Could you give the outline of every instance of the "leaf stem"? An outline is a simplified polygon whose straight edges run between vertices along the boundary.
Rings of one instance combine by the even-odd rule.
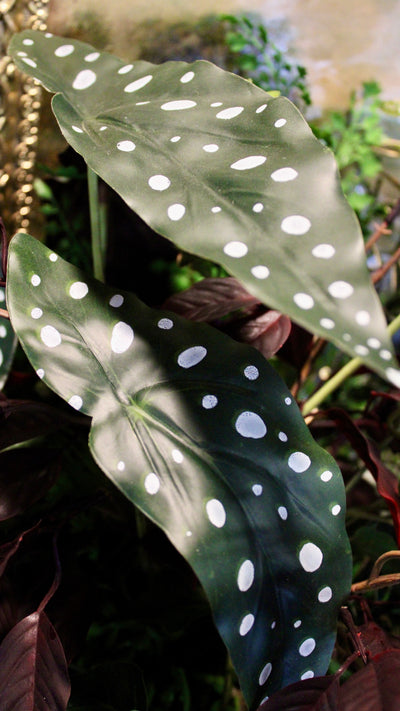
[[[310,414],[313,409],[319,406],[322,401],[324,400],[361,366],[362,362],[361,358],[356,357],[351,360],[334,375],[313,395],[309,399],[304,405],[302,409],[303,416]],[[387,329],[388,334],[391,336],[400,328],[400,315],[398,315],[389,325]]]
[[[105,277],[106,241],[106,230],[105,207],[101,202],[99,198],[99,194],[98,175],[88,166],[87,171],[90,214],[93,269],[94,277],[104,283]]]

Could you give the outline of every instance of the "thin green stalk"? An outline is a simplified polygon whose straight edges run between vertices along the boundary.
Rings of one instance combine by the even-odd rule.
[[[307,415],[322,402],[349,377],[362,365],[362,360],[358,357],[352,359],[333,376],[315,393],[309,399],[304,405],[302,411],[303,416]],[[393,336],[396,331],[400,329],[400,314],[391,323],[386,330],[390,336]]]
[[[93,264],[93,272],[95,277],[104,283],[105,277],[106,243],[106,223],[105,206],[99,201],[98,180],[98,176],[89,166],[87,171],[91,229],[92,256]]]

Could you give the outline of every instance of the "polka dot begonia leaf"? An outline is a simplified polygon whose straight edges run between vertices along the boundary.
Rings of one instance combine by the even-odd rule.
[[[351,584],[351,555],[344,525],[345,498],[341,475],[333,459],[314,442],[292,397],[281,379],[258,351],[237,342],[207,325],[186,321],[177,315],[148,308],[130,293],[119,292],[88,277],[33,238],[21,233],[12,238],[9,253],[7,300],[13,326],[37,374],[73,408],[93,417],[89,443],[95,460],[111,480],[162,529],[194,569],[209,598],[216,624],[229,650],[250,708],[256,708],[265,695],[300,679],[306,672],[318,675],[326,672],[335,638],[337,611]]]
[[[146,222],[180,248],[223,265],[229,273],[238,278],[254,296],[362,361],[398,387],[400,376],[380,302],[370,281],[359,224],[342,194],[334,157],[314,136],[300,113],[285,97],[273,98],[256,86],[203,60],[191,64],[175,61],[158,66],[141,61],[130,64],[81,42],[29,31],[14,36],[9,50],[18,66],[56,94],[52,105],[64,136],[95,172],[108,182]]]
[[[3,388],[9,374],[13,360],[17,344],[17,340],[9,319],[5,318],[0,318],[0,390]],[[5,289],[0,286],[0,308],[6,309],[6,304]],[[0,278],[3,279],[3,274],[0,266]]]

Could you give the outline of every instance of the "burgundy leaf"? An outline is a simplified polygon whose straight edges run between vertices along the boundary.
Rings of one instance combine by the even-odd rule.
[[[378,625],[373,620],[369,620],[368,622],[356,628],[358,637],[366,650],[371,659],[385,651],[394,651],[394,649],[400,649],[400,638],[388,634]]]
[[[0,647],[0,711],[65,711],[70,694],[70,685],[64,652],[56,632],[45,613],[42,611],[31,614],[16,625],[6,637]]]
[[[246,323],[240,326],[235,334],[235,338],[241,342],[247,343],[258,349],[264,356],[267,359],[271,358],[282,346],[289,336],[291,329],[291,321],[287,316],[273,310],[270,310],[254,318],[250,318]]]
[[[68,412],[64,412],[45,404],[22,400],[9,400],[5,399],[0,401],[0,450],[9,447],[17,443],[33,439],[39,436],[42,437],[59,429],[66,424],[76,423],[77,417]]]
[[[377,655],[363,668],[351,676],[340,689],[338,711],[399,711],[400,707],[400,650],[390,650]]]
[[[377,483],[377,489],[380,495],[386,500],[391,513],[394,524],[397,542],[400,546],[400,500],[398,484],[398,480],[394,473],[389,470],[380,459],[378,452],[372,441],[368,439],[345,411],[338,408],[331,408],[320,414],[329,418],[334,421],[337,427],[344,433],[351,444],[368,469],[374,477]]]
[[[240,309],[248,310],[260,303],[258,299],[249,294],[239,281],[232,277],[224,278],[206,278],[184,291],[169,297],[163,305],[164,309],[170,310],[190,320],[208,322],[221,318],[234,311]]]
[[[56,480],[59,472],[58,460],[60,455],[58,450],[46,448],[30,448],[26,447],[0,452],[0,521],[4,520],[21,513],[43,496]]]
[[[339,679],[336,675],[311,678],[290,685],[276,693],[260,706],[258,711],[342,711],[338,704],[339,696]]]

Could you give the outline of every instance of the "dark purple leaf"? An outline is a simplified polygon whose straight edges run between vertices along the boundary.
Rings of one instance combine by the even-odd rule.
[[[394,473],[388,469],[381,460],[375,446],[372,441],[368,439],[345,411],[339,408],[330,408],[321,414],[333,420],[336,426],[344,433],[351,444],[368,469],[374,477],[377,483],[377,489],[379,493],[386,501],[390,510],[394,524],[397,542],[400,544],[400,501],[398,480]]]
[[[65,711],[70,694],[70,685],[64,652],[56,632],[45,613],[42,611],[31,614],[16,625],[6,637],[0,647],[0,711]]]
[[[340,689],[338,711],[399,711],[400,707],[400,650],[388,650],[372,658],[366,666],[354,674],[350,678]]]
[[[225,278],[206,278],[184,291],[169,297],[162,308],[170,310],[190,320],[208,322],[219,319],[236,310],[241,309],[248,310],[260,303],[258,299],[249,294],[243,286],[233,277]]]
[[[59,450],[47,448],[36,448],[26,447],[0,452],[0,521],[10,518],[23,512],[31,505],[41,498],[54,483],[59,473],[58,461],[59,457]]]
[[[291,322],[288,317],[274,310],[270,310],[254,318],[250,318],[247,322],[238,328],[235,337],[242,342],[247,343],[258,349],[264,356],[267,359],[271,358],[282,346],[289,336],[291,329]]]
[[[77,418],[72,416],[69,412],[63,412],[51,406],[41,403],[31,401],[17,400],[9,400],[5,399],[0,401],[0,450],[17,443],[28,440],[33,439],[38,436],[42,437],[59,429],[66,424],[76,423]]]
[[[342,711],[338,705],[339,695],[339,678],[336,676],[324,676],[307,679],[290,685],[276,693],[259,707],[258,711]]]

